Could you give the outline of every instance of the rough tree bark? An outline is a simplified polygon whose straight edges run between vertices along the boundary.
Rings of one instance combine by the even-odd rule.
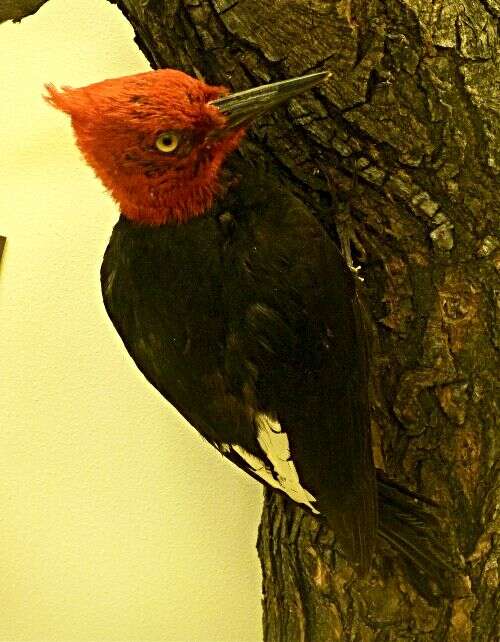
[[[317,522],[275,496],[267,494],[258,543],[264,576],[264,635],[266,642],[399,641],[492,641],[498,639],[498,461],[496,449],[495,396],[499,293],[495,286],[500,261],[498,201],[498,32],[500,0],[276,0],[117,0],[118,6],[135,29],[137,43],[154,67],[167,66],[200,73],[210,82],[242,88],[327,67],[334,78],[319,90],[291,102],[283,111],[259,122],[248,137],[246,154],[262,151],[272,157],[293,190],[312,207],[333,235],[335,222],[351,219],[364,252],[358,247],[376,349],[372,375],[374,448],[377,464],[396,479],[442,504],[442,526],[450,535],[450,548],[465,559],[464,588],[455,599],[426,599],[415,591],[396,555],[380,547],[371,575],[361,581],[332,547],[332,534],[319,530]],[[330,174],[332,196],[324,175]]]
[[[20,21],[21,19],[33,14],[48,1],[46,0],[2,0],[2,3],[0,7],[0,23],[10,20],[14,22]]]
[[[320,68],[332,69],[334,79],[319,91],[292,102],[284,112],[259,123],[250,136],[251,143],[273,157],[294,190],[315,208],[329,230],[335,218],[350,216],[366,255],[363,260],[366,293],[378,346],[373,375],[373,428],[378,464],[397,479],[435,499],[443,506],[443,526],[465,561],[468,587],[457,599],[428,601],[416,593],[395,555],[380,549],[370,576],[360,581],[331,547],[331,533],[318,533],[318,524],[274,495],[267,496],[258,543],[264,576],[264,635],[266,642],[381,640],[496,640],[498,584],[497,573],[498,530],[495,526],[495,352],[499,338],[495,331],[495,263],[499,268],[497,189],[499,139],[495,137],[500,97],[493,92],[498,81],[497,36],[498,0],[343,0],[333,1],[187,0],[174,2],[122,0],[117,4],[135,28],[138,44],[154,66],[171,66],[202,73],[208,80],[238,89]],[[323,169],[328,167],[334,192],[331,203]],[[359,177],[353,193],[353,172]]]

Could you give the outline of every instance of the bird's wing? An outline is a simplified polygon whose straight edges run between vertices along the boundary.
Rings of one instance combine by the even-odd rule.
[[[247,181],[248,199],[238,189],[233,203],[224,202],[234,217],[223,236],[215,216],[200,217],[184,225],[153,228],[135,225],[122,218],[115,228],[104,259],[101,275],[105,307],[131,356],[149,381],[212,443],[244,470],[329,520],[348,556],[366,569],[370,559],[376,528],[376,504],[375,473],[371,455],[366,375],[367,368],[359,310],[352,278],[334,244],[300,202],[276,188],[276,183],[253,185]]]
[[[229,389],[238,390],[252,408],[255,440],[226,445],[231,449],[231,459],[267,483],[313,511],[324,515],[333,527],[347,555],[366,569],[370,560],[377,526],[376,483],[371,450],[367,382],[367,360],[359,305],[352,276],[334,244],[315,220],[296,199],[290,199],[278,214],[268,214],[262,202],[247,226],[241,230],[241,242],[236,234],[225,256],[225,302],[228,322],[225,369]]]

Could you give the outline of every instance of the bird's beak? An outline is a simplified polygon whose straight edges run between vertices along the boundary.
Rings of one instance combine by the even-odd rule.
[[[215,106],[227,119],[224,127],[213,132],[216,137],[228,135],[235,130],[244,127],[261,115],[275,108],[292,97],[301,93],[327,80],[333,74],[328,71],[322,71],[249,89],[235,93],[213,100],[209,104]]]

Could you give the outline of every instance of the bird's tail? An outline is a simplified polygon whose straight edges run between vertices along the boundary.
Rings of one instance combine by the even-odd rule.
[[[416,493],[410,491],[386,477],[381,471],[377,471],[377,479],[379,503],[379,535],[390,544],[392,548],[398,552],[408,569],[410,577],[416,589],[427,598],[441,594],[452,597],[456,592],[456,580],[459,569],[453,563],[442,542],[443,535],[436,517],[430,513],[430,507],[436,507],[435,503]]]

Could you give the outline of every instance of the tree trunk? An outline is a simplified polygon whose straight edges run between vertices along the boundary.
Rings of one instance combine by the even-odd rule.
[[[2,0],[2,3],[0,7],[0,23],[10,20],[17,22],[26,17],[33,14],[47,2],[47,0]]]
[[[496,510],[495,392],[498,292],[493,286],[500,260],[497,201],[499,148],[497,31],[500,0],[275,0],[269,3],[256,0],[118,0],[117,4],[135,29],[137,43],[154,67],[174,67],[201,74],[210,82],[240,89],[326,67],[334,77],[320,89],[292,101],[282,112],[262,119],[249,133],[245,154],[263,152],[271,156],[294,192],[314,209],[326,227],[335,235],[335,224],[352,224],[359,242],[352,245],[363,267],[364,293],[371,318],[375,354],[372,371],[372,424],[376,463],[395,479],[439,502],[443,529],[450,535],[450,550],[464,557],[466,588],[456,599],[429,599],[416,592],[396,554],[380,546],[369,577],[360,580],[332,546],[332,534],[321,529],[315,519],[268,492],[258,542],[264,577],[264,637],[267,642],[395,641],[492,641],[498,639],[498,526]]]
[[[174,2],[122,0],[117,4],[135,28],[138,44],[154,66],[168,66],[202,74],[210,82],[240,88],[328,67],[334,76],[319,92],[306,94],[285,107],[288,116],[272,115],[252,128],[246,154],[260,150],[272,157],[293,190],[315,210],[328,229],[348,219],[356,231],[363,265],[364,289],[377,346],[373,367],[373,431],[377,464],[394,478],[442,504],[442,528],[450,534],[451,548],[464,557],[467,589],[455,599],[427,599],[416,592],[396,554],[380,547],[370,575],[361,580],[332,548],[332,534],[320,530],[316,521],[271,493],[267,494],[258,543],[264,577],[264,637],[267,642],[397,641],[406,640],[490,641],[498,638],[497,526],[495,530],[495,367],[496,351],[494,282],[500,254],[495,235],[499,221],[497,205],[499,139],[495,137],[500,97],[493,94],[498,77],[496,19],[500,12],[499,0],[343,0],[333,1],[187,0]]]

